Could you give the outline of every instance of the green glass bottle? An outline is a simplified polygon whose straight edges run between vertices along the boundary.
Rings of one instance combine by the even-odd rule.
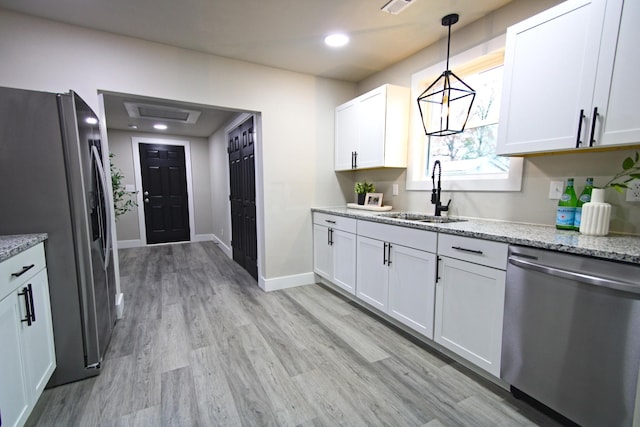
[[[593,178],[586,178],[586,184],[577,201],[576,209],[574,219],[574,229],[579,231],[581,221],[582,205],[585,203],[590,202],[591,198],[591,194],[593,189]]]
[[[563,194],[558,203],[556,221],[556,229],[563,229],[574,230],[574,221],[577,202],[577,197],[574,188],[574,178],[569,178]]]

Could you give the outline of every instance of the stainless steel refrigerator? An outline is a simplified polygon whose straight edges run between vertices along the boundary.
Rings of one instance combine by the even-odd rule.
[[[0,235],[48,232],[45,248],[49,282],[57,365],[49,386],[62,384],[97,375],[115,323],[115,280],[111,242],[110,195],[107,190],[107,180],[110,176],[104,168],[102,148],[98,120],[91,108],[75,93],[57,94],[0,87]]]

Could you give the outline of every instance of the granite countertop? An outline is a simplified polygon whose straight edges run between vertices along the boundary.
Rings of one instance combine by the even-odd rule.
[[[1,262],[42,242],[48,238],[47,233],[38,233],[36,234],[32,234],[10,235],[0,236],[0,262]]]
[[[312,212],[320,212],[365,220],[439,232],[502,242],[563,252],[590,256],[632,263],[640,265],[640,237],[616,234],[610,234],[606,236],[591,236],[583,235],[576,231],[558,230],[554,227],[549,226],[471,218],[466,218],[462,222],[440,223],[425,223],[392,218],[385,218],[378,212],[371,212],[341,207],[335,208],[312,208]]]

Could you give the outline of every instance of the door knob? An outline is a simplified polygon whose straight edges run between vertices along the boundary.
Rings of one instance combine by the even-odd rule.
[[[148,190],[147,192],[146,190],[143,194],[145,195],[143,196],[148,196],[149,194]]]
[[[147,198],[145,198],[144,201],[145,203],[149,203],[149,199]]]

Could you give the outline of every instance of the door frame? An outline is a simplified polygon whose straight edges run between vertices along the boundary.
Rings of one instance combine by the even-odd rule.
[[[190,141],[184,140],[143,137],[132,137],[132,145],[136,193],[136,199],[138,206],[138,222],[139,226],[140,240],[143,246],[148,246],[147,241],[144,210],[144,205],[142,187],[142,176],[140,163],[139,144],[145,144],[170,145],[184,147],[185,157],[185,168],[187,188],[187,193],[189,214],[188,216],[190,236],[189,237],[191,242],[195,241],[195,222],[191,164]],[[183,243],[185,242],[173,242],[165,244]]]
[[[225,153],[228,142],[230,132],[252,117],[254,121],[254,133],[255,131],[254,146],[255,184],[256,198],[256,221],[257,247],[258,285],[263,290],[268,290],[266,280],[264,276],[265,270],[265,241],[264,202],[263,157],[262,122],[260,113],[252,113],[246,112],[240,114],[224,127],[224,135]],[[226,171],[227,209],[228,214],[227,221],[227,226],[231,237],[231,212],[229,168],[228,158],[225,164]],[[225,252],[229,258],[233,259],[231,246],[229,250]]]

